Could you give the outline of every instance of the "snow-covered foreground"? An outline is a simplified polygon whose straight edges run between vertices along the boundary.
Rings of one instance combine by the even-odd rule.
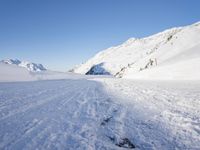
[[[0,149],[72,149],[113,149],[113,150],[126,148],[151,149],[196,149],[200,148],[200,83],[184,82],[150,82],[134,81],[115,79],[94,79],[90,80],[82,79],[69,80],[38,81],[30,82],[0,83]]]

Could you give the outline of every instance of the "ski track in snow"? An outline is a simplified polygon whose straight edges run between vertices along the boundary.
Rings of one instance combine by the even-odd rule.
[[[28,149],[81,149],[89,150],[98,149],[107,149],[111,150],[131,148],[131,144],[138,149],[200,149],[200,84],[174,83],[144,82],[115,79],[104,79],[88,80],[82,79],[80,80],[63,80],[7,83],[0,83],[0,149],[11,149],[15,150]]]

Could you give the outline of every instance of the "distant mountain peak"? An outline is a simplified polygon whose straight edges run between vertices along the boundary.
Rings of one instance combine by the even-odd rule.
[[[48,70],[41,64],[34,63],[27,61],[23,61],[16,59],[4,59],[6,60],[1,60],[0,62],[6,64],[12,65],[16,65],[20,67],[23,67],[32,72],[36,72]]]
[[[18,65],[22,62],[20,60],[16,59],[7,59],[0,61],[6,64],[13,64]]]

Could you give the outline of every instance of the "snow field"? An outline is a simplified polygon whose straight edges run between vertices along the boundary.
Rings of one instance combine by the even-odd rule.
[[[106,149],[111,150],[132,148],[141,149],[198,149],[200,146],[200,110],[200,82],[162,82],[160,81],[154,82],[112,79],[101,79],[94,79],[60,80],[7,83],[0,83],[0,149],[82,149]]]

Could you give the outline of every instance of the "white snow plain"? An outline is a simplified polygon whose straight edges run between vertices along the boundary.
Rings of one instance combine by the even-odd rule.
[[[200,149],[200,82],[192,82],[186,81],[182,82],[140,81],[116,79],[111,78],[83,79],[71,79],[42,81],[20,82],[4,82],[0,83],[0,149],[18,150],[37,149],[43,149],[47,150],[54,149],[73,150],[77,149],[81,150],[108,149],[106,150],[129,149],[133,148],[138,149],[196,149]]]

